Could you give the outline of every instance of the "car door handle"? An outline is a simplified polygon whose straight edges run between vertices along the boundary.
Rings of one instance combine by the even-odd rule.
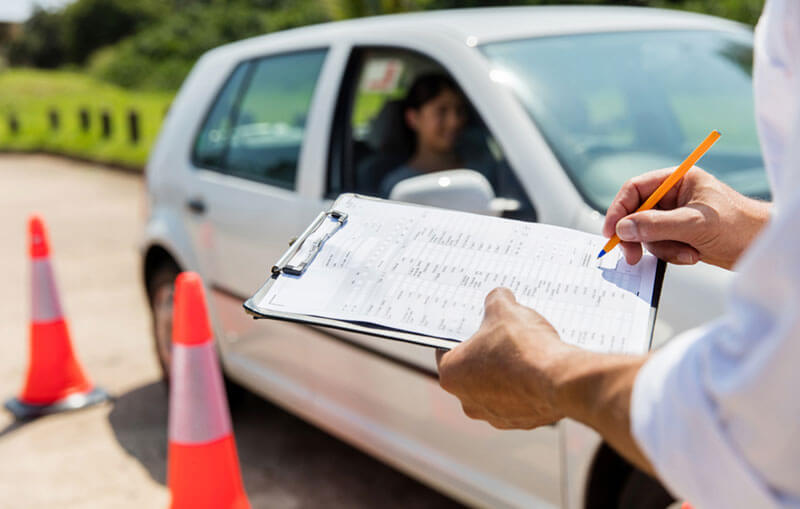
[[[205,214],[206,209],[206,205],[202,198],[196,197],[188,200],[186,204],[187,209],[193,213],[199,215]]]

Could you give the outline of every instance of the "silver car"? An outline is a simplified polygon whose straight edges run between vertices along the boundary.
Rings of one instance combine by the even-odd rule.
[[[485,212],[599,233],[605,209],[623,181],[643,171],[678,164],[713,127],[724,136],[700,164],[738,190],[757,197],[769,193],[752,115],[752,31],[746,26],[713,17],[656,9],[599,7],[532,7],[446,11],[372,18],[312,26],[242,41],[211,50],[198,61],[173,103],[147,167],[148,212],[143,244],[143,277],[152,306],[157,354],[168,376],[172,285],[178,270],[197,270],[206,281],[217,342],[227,377],[374,456],[467,504],[497,507],[665,507],[671,498],[656,482],[631,468],[591,430],[569,420],[533,431],[499,431],[465,417],[456,399],[439,389],[433,352],[427,348],[353,334],[273,321],[255,321],[242,310],[242,302],[256,290],[290,241],[342,191],[376,195],[381,177],[409,156],[396,144],[401,101],[414,78],[429,71],[449,74],[463,91],[470,112],[457,149],[491,187]],[[655,333],[656,344],[721,313],[728,275],[719,269],[700,267],[668,268]],[[440,187],[436,178],[424,180],[412,187],[440,206],[454,206],[475,193],[468,185]]]

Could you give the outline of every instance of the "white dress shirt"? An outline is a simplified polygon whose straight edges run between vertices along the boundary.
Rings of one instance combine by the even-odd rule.
[[[757,119],[763,154],[773,193],[774,206],[771,221],[739,262],[725,317],[680,336],[649,358],[635,380],[631,405],[632,434],[669,490],[697,508],[800,508],[800,110],[800,0],[768,0],[756,30],[754,80]]]

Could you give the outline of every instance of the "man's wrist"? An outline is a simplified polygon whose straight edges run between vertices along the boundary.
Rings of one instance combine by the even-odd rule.
[[[653,474],[653,468],[633,438],[630,419],[632,391],[638,372],[647,359],[646,356],[612,355],[594,353],[586,351],[576,351],[561,359],[566,362],[557,381],[557,389],[558,407],[564,416],[578,421],[594,429],[625,458],[641,470]]]
[[[748,197],[744,197],[743,214],[745,219],[755,235],[762,230],[770,218],[773,203]]]
[[[529,392],[535,394],[541,394],[541,385],[546,384],[549,388],[546,393],[550,395],[548,403],[559,410],[566,417],[578,419],[578,415],[583,413],[583,409],[589,396],[585,389],[588,367],[591,363],[591,356],[600,355],[563,343],[559,340],[559,346],[548,352],[546,360],[538,359],[529,362],[531,369],[527,370],[530,375],[528,382],[531,388]]]
[[[603,414],[618,408],[628,412],[630,394],[636,374],[646,358],[642,356],[631,356],[602,354],[579,349],[575,349],[559,359],[558,373],[554,375],[556,404],[566,416],[584,423],[594,428],[598,428],[598,420]]]
[[[595,353],[576,349],[563,357],[560,361],[558,371],[555,375],[555,392],[557,405],[566,416],[582,422],[586,422],[593,397],[590,379],[597,376],[596,371],[591,368],[593,358],[601,355]]]
[[[740,211],[739,218],[737,222],[737,229],[742,240],[742,244],[737,255],[731,266],[726,268],[731,269],[749,247],[757,236],[763,229],[770,219],[772,208],[772,203],[743,196],[739,207]]]

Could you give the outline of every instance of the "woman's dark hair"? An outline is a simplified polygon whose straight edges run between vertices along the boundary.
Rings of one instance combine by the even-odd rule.
[[[451,90],[455,92],[459,95],[463,95],[455,81],[447,75],[439,73],[429,73],[421,75],[414,80],[406,95],[404,102],[404,109],[411,109],[418,110],[425,104],[438,96],[445,90]]]
[[[445,90],[450,90],[463,97],[462,93],[455,81],[446,74],[438,73],[428,73],[420,75],[416,78],[409,89],[403,102],[402,110],[404,114],[407,109],[418,110],[427,103],[437,97]],[[402,143],[405,149],[403,151],[410,157],[416,149],[416,135],[406,122],[403,115],[402,124],[403,138]]]

